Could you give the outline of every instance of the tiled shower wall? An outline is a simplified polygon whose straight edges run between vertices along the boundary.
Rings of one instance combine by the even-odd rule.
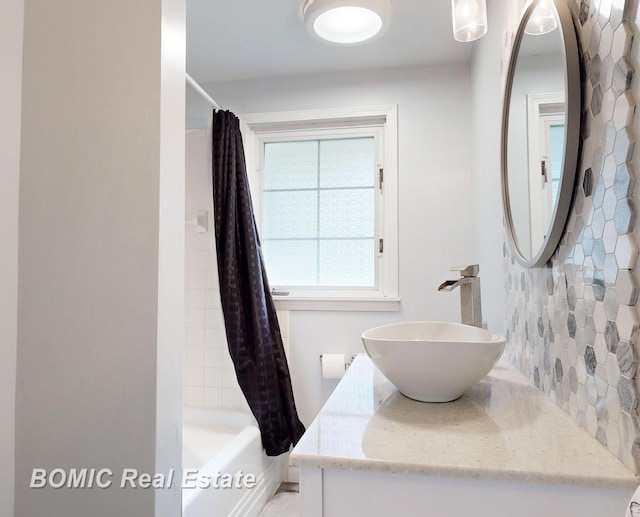
[[[195,225],[187,225],[185,233],[185,307],[186,339],[184,369],[184,402],[186,406],[238,408],[246,403],[235,378],[235,374],[226,345],[226,338],[220,300],[212,217],[213,211],[207,130],[187,130],[186,135],[186,204],[187,218],[192,218],[198,211],[206,211],[207,230],[201,234]]]
[[[209,135],[207,130],[195,129],[186,131],[186,205],[187,219],[191,219],[198,212],[206,211],[207,229],[188,224],[186,228],[185,275],[186,325],[184,387],[184,405],[196,407],[248,409],[247,404],[238,384],[228,350],[220,301],[213,223],[213,214]],[[277,311],[285,349],[288,350],[288,312]]]
[[[638,29],[637,0],[568,0],[577,30],[583,65],[582,148],[570,215],[560,245],[546,267],[524,269],[515,259],[505,236],[504,252],[505,286],[507,293],[507,356],[543,391],[601,443],[637,474],[640,455],[638,351],[638,293],[636,209],[639,205],[635,177],[639,153],[633,153],[637,125],[634,116],[637,87],[632,81],[634,65],[638,64],[638,41],[632,45],[634,32]]]

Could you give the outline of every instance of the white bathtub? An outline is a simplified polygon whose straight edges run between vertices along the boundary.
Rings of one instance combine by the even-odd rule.
[[[264,505],[275,492],[281,481],[280,459],[266,456],[262,447],[260,435],[256,422],[250,413],[234,410],[184,408],[182,469],[198,469],[198,479],[215,479],[217,474],[234,476],[239,472],[254,474],[256,485],[252,488],[243,487],[239,488],[182,488],[182,517],[256,517]]]

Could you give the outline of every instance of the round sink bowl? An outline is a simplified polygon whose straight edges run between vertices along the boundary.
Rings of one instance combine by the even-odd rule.
[[[458,398],[479,381],[492,369],[502,354],[505,346],[506,339],[488,330],[456,323],[427,321],[417,321],[392,324],[378,327],[365,331],[361,336],[367,353],[379,370],[407,397],[424,402],[448,402]]]

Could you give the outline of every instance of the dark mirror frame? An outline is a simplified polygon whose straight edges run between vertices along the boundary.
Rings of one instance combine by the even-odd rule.
[[[534,267],[546,264],[553,254],[561,238],[569,212],[577,170],[580,141],[581,107],[581,97],[580,59],[577,43],[576,33],[569,8],[564,0],[553,0],[550,4],[555,9],[562,37],[565,68],[565,89],[566,111],[564,154],[561,180],[550,225],[544,240],[539,250],[532,250],[532,257],[525,257],[519,248],[513,225],[509,196],[507,163],[508,143],[508,126],[511,95],[519,52],[528,20],[539,1],[533,2],[522,15],[511,53],[504,98],[502,125],[501,158],[502,190],[503,206],[506,226],[511,246],[518,261],[525,267]],[[525,155],[522,160],[528,160]]]

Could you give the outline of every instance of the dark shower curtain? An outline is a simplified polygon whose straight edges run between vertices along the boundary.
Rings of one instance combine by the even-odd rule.
[[[270,293],[254,218],[245,163],[244,153],[238,118],[229,111],[214,111],[213,120],[212,171],[215,231],[221,300],[229,349],[239,384],[260,427],[263,445],[268,455],[273,456],[286,452],[303,435],[304,427],[297,415],[287,363],[273,301]]]

